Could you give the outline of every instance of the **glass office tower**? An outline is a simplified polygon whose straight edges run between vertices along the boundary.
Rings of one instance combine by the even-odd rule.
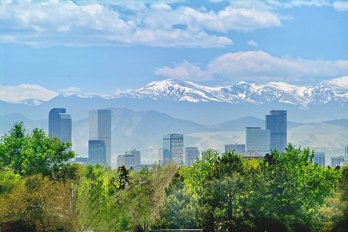
[[[97,110],[93,110],[89,112],[89,136],[90,140],[100,140],[104,141],[106,150],[106,165],[111,165],[111,110],[105,109],[101,109]]]
[[[266,115],[265,118],[265,128],[270,131],[270,148],[273,149],[280,151],[285,151],[285,149],[287,145],[287,111],[285,110],[272,110],[271,112],[270,110],[270,115]]]
[[[270,151],[270,131],[268,130],[261,129],[261,127],[247,127],[246,130],[246,144],[245,148],[247,152],[255,152],[266,153]]]
[[[104,140],[89,140],[88,143],[88,162],[91,164],[101,164],[105,165],[106,163],[106,145]]]
[[[65,108],[54,108],[50,110],[49,115],[49,134],[51,137],[55,137],[65,142],[67,142],[71,143],[72,137],[72,122],[70,114],[67,114]]]

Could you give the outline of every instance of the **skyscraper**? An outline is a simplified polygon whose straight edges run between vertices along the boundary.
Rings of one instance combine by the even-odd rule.
[[[88,162],[92,164],[106,164],[106,145],[104,140],[89,140],[88,143]]]
[[[107,165],[111,165],[111,110],[105,109],[100,109],[98,110],[94,110],[90,111],[89,116],[89,136],[90,140],[99,140],[104,141],[105,145],[105,149],[106,163]]]
[[[163,163],[166,163],[172,160],[177,163],[182,164],[183,164],[184,157],[184,147],[183,145],[184,143],[182,134],[170,134],[163,137]]]
[[[246,144],[245,148],[247,152],[255,152],[266,153],[270,151],[270,131],[268,130],[261,129],[261,127],[246,127]]]
[[[271,112],[270,110],[270,115],[266,115],[265,118],[265,128],[270,131],[270,147],[271,149],[275,149],[278,151],[285,151],[285,149],[287,145],[287,111],[285,110],[272,110]]]
[[[71,143],[72,133],[72,123],[70,114],[67,114],[65,108],[54,108],[50,110],[49,115],[49,135],[52,137],[56,137],[62,141]]]
[[[198,147],[185,147],[185,165],[191,165],[192,162],[195,161],[196,158],[199,157],[200,153]]]

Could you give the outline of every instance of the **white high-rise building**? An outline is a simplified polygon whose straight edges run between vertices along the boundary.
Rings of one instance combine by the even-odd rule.
[[[99,140],[104,141],[105,145],[106,165],[112,166],[111,165],[111,110],[107,109],[100,109],[98,110],[93,110],[89,112],[89,136],[90,140]]]
[[[171,160],[179,164],[184,164],[184,142],[183,135],[181,134],[170,134],[163,137],[163,163],[167,163]]]

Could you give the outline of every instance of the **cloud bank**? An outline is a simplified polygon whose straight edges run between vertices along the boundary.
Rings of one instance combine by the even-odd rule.
[[[179,2],[172,4],[172,2],[140,1],[129,2],[125,3],[121,1],[66,1],[61,0],[39,1],[0,1],[0,43],[22,43],[34,46],[50,46],[54,45],[79,46],[119,44],[124,45],[143,45],[163,47],[222,47],[234,44],[227,33],[233,31],[250,31],[258,29],[282,26],[282,20],[279,15],[270,10],[242,7],[237,7],[229,5],[220,10],[211,10],[203,8],[196,9]]]
[[[265,82],[272,81],[299,82],[307,78],[324,78],[342,76],[348,74],[348,60],[311,60],[298,58],[280,57],[273,56],[263,51],[248,51],[246,52],[228,53],[217,57],[211,61],[203,68],[185,61],[172,67],[165,66],[157,69],[154,73],[163,77],[184,80],[202,81],[220,78],[226,79],[230,82],[245,81]]]
[[[39,85],[33,84],[21,84],[16,86],[6,85],[0,85],[0,100],[3,101],[13,103],[18,103],[31,99],[42,101],[47,101],[57,96],[58,94],[57,92],[47,89]]]

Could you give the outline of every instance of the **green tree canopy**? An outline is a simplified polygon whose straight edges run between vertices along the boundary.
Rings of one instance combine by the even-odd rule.
[[[34,129],[30,134],[26,134],[23,123],[16,123],[8,134],[4,135],[0,140],[0,166],[10,168],[16,173],[23,175],[41,174],[45,176],[50,176],[54,178],[59,178],[65,171],[69,172],[67,168],[67,161],[75,157],[75,153],[69,150],[71,144],[62,142],[59,139],[47,136],[45,132],[41,129]]]

